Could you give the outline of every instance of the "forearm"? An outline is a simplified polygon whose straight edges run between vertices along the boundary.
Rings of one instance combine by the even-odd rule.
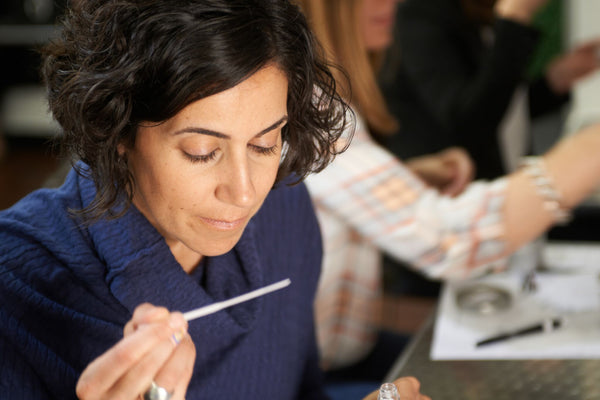
[[[441,195],[435,190],[429,189],[401,163],[372,142],[354,141],[346,152],[337,157],[333,164],[319,174],[308,179],[307,184],[320,212],[326,247],[341,240],[340,230],[349,229],[359,234],[364,242],[368,242],[394,257],[409,263],[431,277],[466,277],[474,267],[499,258],[503,251],[502,236],[503,232],[501,206],[503,204],[505,181],[471,184],[464,194],[455,198]],[[340,225],[333,229],[326,225]],[[326,219],[321,213],[327,213]]]
[[[557,191],[562,195],[561,205],[568,209],[574,207],[586,198],[600,183],[600,125],[596,125],[563,140],[544,156],[546,168],[553,181]],[[553,214],[544,207],[544,199],[538,192],[532,179],[521,170],[512,174],[509,178],[504,214],[505,216],[507,251],[511,251],[540,235],[555,222]]]

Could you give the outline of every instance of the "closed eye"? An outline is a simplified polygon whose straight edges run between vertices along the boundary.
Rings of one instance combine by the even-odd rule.
[[[211,153],[204,155],[195,155],[183,152],[184,156],[192,163],[206,163],[215,159],[218,149],[214,149]],[[267,147],[260,146],[249,144],[250,149],[256,153],[260,155],[273,155],[277,153],[278,145]]]
[[[265,147],[249,144],[249,146],[252,150],[261,155],[271,155],[276,154],[279,145],[275,145],[270,147]]]
[[[214,150],[210,153],[205,155],[194,155],[184,152],[183,153],[186,158],[193,163],[204,163],[208,162],[212,160],[216,157],[217,151],[218,150]]]

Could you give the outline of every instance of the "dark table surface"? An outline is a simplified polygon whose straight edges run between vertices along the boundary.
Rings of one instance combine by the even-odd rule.
[[[389,382],[401,376],[415,376],[421,383],[421,391],[435,400],[516,400],[530,399],[551,400],[600,400],[600,360],[504,360],[434,361],[430,359],[430,347],[432,340],[435,316],[432,315],[391,369],[385,380]]]

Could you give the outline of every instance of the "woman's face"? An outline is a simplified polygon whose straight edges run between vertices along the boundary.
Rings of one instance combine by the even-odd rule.
[[[397,5],[400,0],[361,0],[359,11],[359,22],[362,36],[367,49],[371,51],[376,51],[383,50],[391,44],[395,19]]]
[[[197,101],[189,105],[172,118],[159,125],[145,124],[139,128],[134,148],[126,150],[128,162],[136,182],[133,203],[164,237],[174,256],[189,273],[203,257],[224,254],[236,244],[251,217],[257,212],[274,183],[280,161],[282,142],[281,131],[287,120],[287,79],[281,70],[273,66],[267,66],[233,88]]]

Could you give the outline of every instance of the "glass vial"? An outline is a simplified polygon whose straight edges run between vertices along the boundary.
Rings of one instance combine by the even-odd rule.
[[[378,399],[379,400],[400,400],[400,397],[396,387],[393,383],[383,383],[379,390]]]

